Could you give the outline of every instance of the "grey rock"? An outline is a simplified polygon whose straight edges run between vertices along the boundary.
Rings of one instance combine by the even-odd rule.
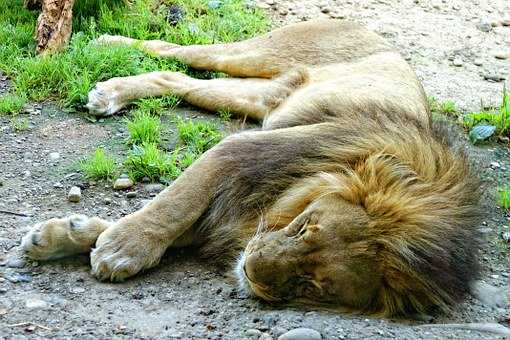
[[[494,56],[496,59],[505,60],[509,58],[510,58],[510,52],[506,51],[499,51],[495,53]]]
[[[23,259],[18,257],[11,257],[4,262],[3,265],[9,268],[21,268],[25,267],[26,263],[27,262]]]
[[[53,161],[58,160],[60,158],[60,154],[57,152],[53,152],[49,154],[50,159]]]
[[[479,58],[478,58],[474,60],[473,63],[474,65],[478,66],[482,66],[483,64],[483,60]]]
[[[510,232],[506,231],[508,232],[503,232],[501,236],[504,241],[509,242],[510,242]]]
[[[506,17],[502,19],[501,22],[502,26],[510,26],[510,17]]]
[[[25,301],[25,307],[29,309],[46,309],[50,306],[49,303],[43,300],[37,299],[29,299]]]
[[[4,276],[5,279],[12,283],[27,283],[32,281],[32,278],[29,276],[24,274],[12,273],[5,273]]]
[[[262,332],[257,329],[249,329],[245,331],[244,335],[249,339],[259,339],[259,338],[262,334]]]
[[[501,289],[483,282],[479,281],[473,285],[472,290],[473,296],[485,305],[489,307],[498,307],[503,308],[510,305],[510,300],[508,294],[505,289]]]
[[[79,187],[75,186],[72,186],[67,195],[68,201],[76,203],[80,201],[81,199],[81,190]]]
[[[257,339],[260,340],[273,340],[273,338],[270,334],[266,333],[262,333],[262,335]]]
[[[482,21],[477,25],[477,27],[478,29],[483,32],[490,32],[492,30],[492,26],[490,22]]]
[[[113,188],[116,190],[123,190],[131,188],[134,184],[132,180],[129,178],[123,177],[119,177],[114,183]]]
[[[500,82],[506,79],[506,77],[498,74],[492,73],[487,73],[483,74],[484,79],[490,81],[496,82]]]
[[[166,187],[165,185],[157,183],[153,183],[155,184],[149,184],[144,187],[145,191],[149,193],[158,193],[165,189]]]
[[[459,67],[463,66],[464,62],[463,61],[460,57],[455,57],[453,61],[453,65],[457,67]]]
[[[315,330],[307,328],[298,328],[291,330],[282,335],[278,337],[278,340],[321,340],[322,338],[321,334]]]
[[[137,195],[138,194],[137,191],[131,191],[127,193],[126,196],[128,198],[135,198]]]

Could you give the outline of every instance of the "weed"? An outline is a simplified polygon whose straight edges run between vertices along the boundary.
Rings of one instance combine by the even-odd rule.
[[[161,122],[159,117],[154,116],[149,113],[149,110],[145,111],[141,110],[138,110],[133,113],[133,118],[127,120],[127,127],[129,134],[128,145],[141,145],[145,143],[158,144],[161,139]]]
[[[222,110],[218,110],[218,114],[221,120],[221,121],[226,122],[230,121],[231,117],[231,112],[227,109],[220,109]]]
[[[181,100],[181,99],[173,95],[169,95],[164,97],[158,98],[148,98],[139,100],[135,103],[137,107],[140,111],[144,111],[149,113],[153,115],[161,115],[164,110],[167,109],[173,110],[177,107]]]
[[[117,165],[113,157],[110,156],[105,153],[104,149],[98,148],[91,156],[81,162],[80,163],[80,168],[84,173],[86,177],[91,179],[98,180],[108,180],[113,179],[117,171]]]
[[[197,154],[201,154],[209,149],[220,141],[222,136],[219,130],[213,123],[200,121],[196,122],[178,117],[176,120],[177,128],[180,141],[185,145],[188,150]]]
[[[440,104],[440,109],[443,113],[448,115],[457,116],[459,112],[454,101],[450,100],[448,100]]]
[[[22,96],[20,96],[13,94],[7,94],[0,97],[0,115],[13,114],[18,114],[23,108],[26,103],[26,98]]]
[[[175,150],[170,156],[159,150],[155,144],[151,143],[144,143],[140,146],[134,144],[130,155],[128,157],[125,162],[125,166],[128,170],[131,178],[135,180],[139,180],[146,177],[152,180],[159,180],[162,178],[167,178],[174,179],[178,177],[181,171],[177,163],[178,154]]]
[[[17,115],[16,115],[11,118],[11,126],[14,131],[18,133],[21,132],[28,130],[28,119],[26,118],[21,118]]]
[[[498,191],[498,201],[502,208],[506,209],[510,210],[510,186],[505,186],[507,187],[502,188],[499,190]]]
[[[510,94],[503,87],[502,100],[499,109],[485,110],[475,113],[471,113],[464,116],[462,122],[464,126],[473,132],[476,132],[476,128],[481,126],[489,128],[492,132],[487,138],[494,134],[498,136],[510,136]]]

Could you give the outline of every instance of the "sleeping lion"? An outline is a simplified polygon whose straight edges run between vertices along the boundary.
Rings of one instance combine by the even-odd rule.
[[[168,247],[197,246],[206,257],[233,267],[241,288],[262,299],[273,302],[319,306],[343,311],[391,316],[404,316],[448,310],[466,296],[479,271],[477,226],[481,215],[479,205],[479,183],[462,148],[452,144],[447,130],[432,122],[424,90],[410,66],[388,43],[377,35],[353,23],[325,19],[291,25],[243,42],[198,46],[181,46],[161,41],[141,41],[119,36],[101,36],[97,42],[105,44],[132,44],[155,55],[178,59],[196,69],[225,72],[230,78],[199,80],[178,72],[157,72],[102,81],[90,92],[87,107],[96,115],[112,115],[137,98],[174,94],[199,107],[214,111],[225,109],[261,122],[261,128],[233,134],[204,154],[171,185],[145,207],[114,222],[78,215],[52,219],[36,225],[22,240],[23,248],[32,259],[53,259],[91,251],[92,274],[100,280],[121,281],[157,265]]]

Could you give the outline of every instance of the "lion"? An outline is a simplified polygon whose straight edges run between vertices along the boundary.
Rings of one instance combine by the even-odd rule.
[[[333,20],[321,20],[290,25],[245,41],[201,46],[181,46],[161,41],[141,41],[119,36],[101,36],[97,42],[104,44],[131,44],[156,55],[178,59],[194,68],[227,73],[228,78],[201,80],[176,72],[157,72],[102,81],[90,92],[87,106],[93,114],[105,116],[114,114],[137,98],[174,94],[196,106],[213,111],[225,109],[261,122],[261,128],[233,133],[204,154],[175,181],[143,208],[116,221],[80,215],[52,219],[36,225],[22,240],[22,247],[32,259],[48,260],[91,251],[91,272],[100,280],[121,281],[157,265],[168,247],[198,246],[204,256],[218,263],[232,267],[241,289],[268,302],[332,308],[339,311],[396,317],[448,311],[468,295],[471,285],[479,274],[477,225],[482,215],[479,203],[480,183],[463,149],[453,142],[448,129],[432,121],[425,93],[413,70],[392,46],[376,34],[355,23]]]

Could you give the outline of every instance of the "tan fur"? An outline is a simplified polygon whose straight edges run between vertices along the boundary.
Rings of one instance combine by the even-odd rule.
[[[22,243],[32,258],[50,258],[64,254],[58,245],[67,243],[64,255],[86,251],[97,237],[91,256],[92,273],[100,280],[121,281],[157,264],[167,247],[198,245],[207,256],[229,263],[243,250],[236,270],[241,286],[266,300],[342,307],[346,310],[393,315],[409,314],[447,308],[467,294],[469,284],[477,274],[475,223],[478,217],[477,194],[478,182],[473,176],[463,152],[449,142],[447,130],[432,125],[423,89],[410,67],[383,39],[355,24],[336,21],[317,21],[292,25],[246,41],[231,44],[203,46],[179,46],[160,41],[136,41],[127,37],[104,36],[97,42],[134,44],[160,56],[177,58],[195,68],[226,72],[232,78],[200,80],[176,72],[159,72],[124,78],[115,78],[99,84],[89,95],[89,110],[98,115],[113,114],[134,99],[173,93],[193,104],[211,110],[226,109],[262,121],[262,131],[248,131],[230,136],[206,153],[146,207],[111,224],[94,219],[81,224],[80,232],[89,234],[80,245],[66,220],[51,220],[37,227]],[[31,243],[34,232],[41,242]]]

